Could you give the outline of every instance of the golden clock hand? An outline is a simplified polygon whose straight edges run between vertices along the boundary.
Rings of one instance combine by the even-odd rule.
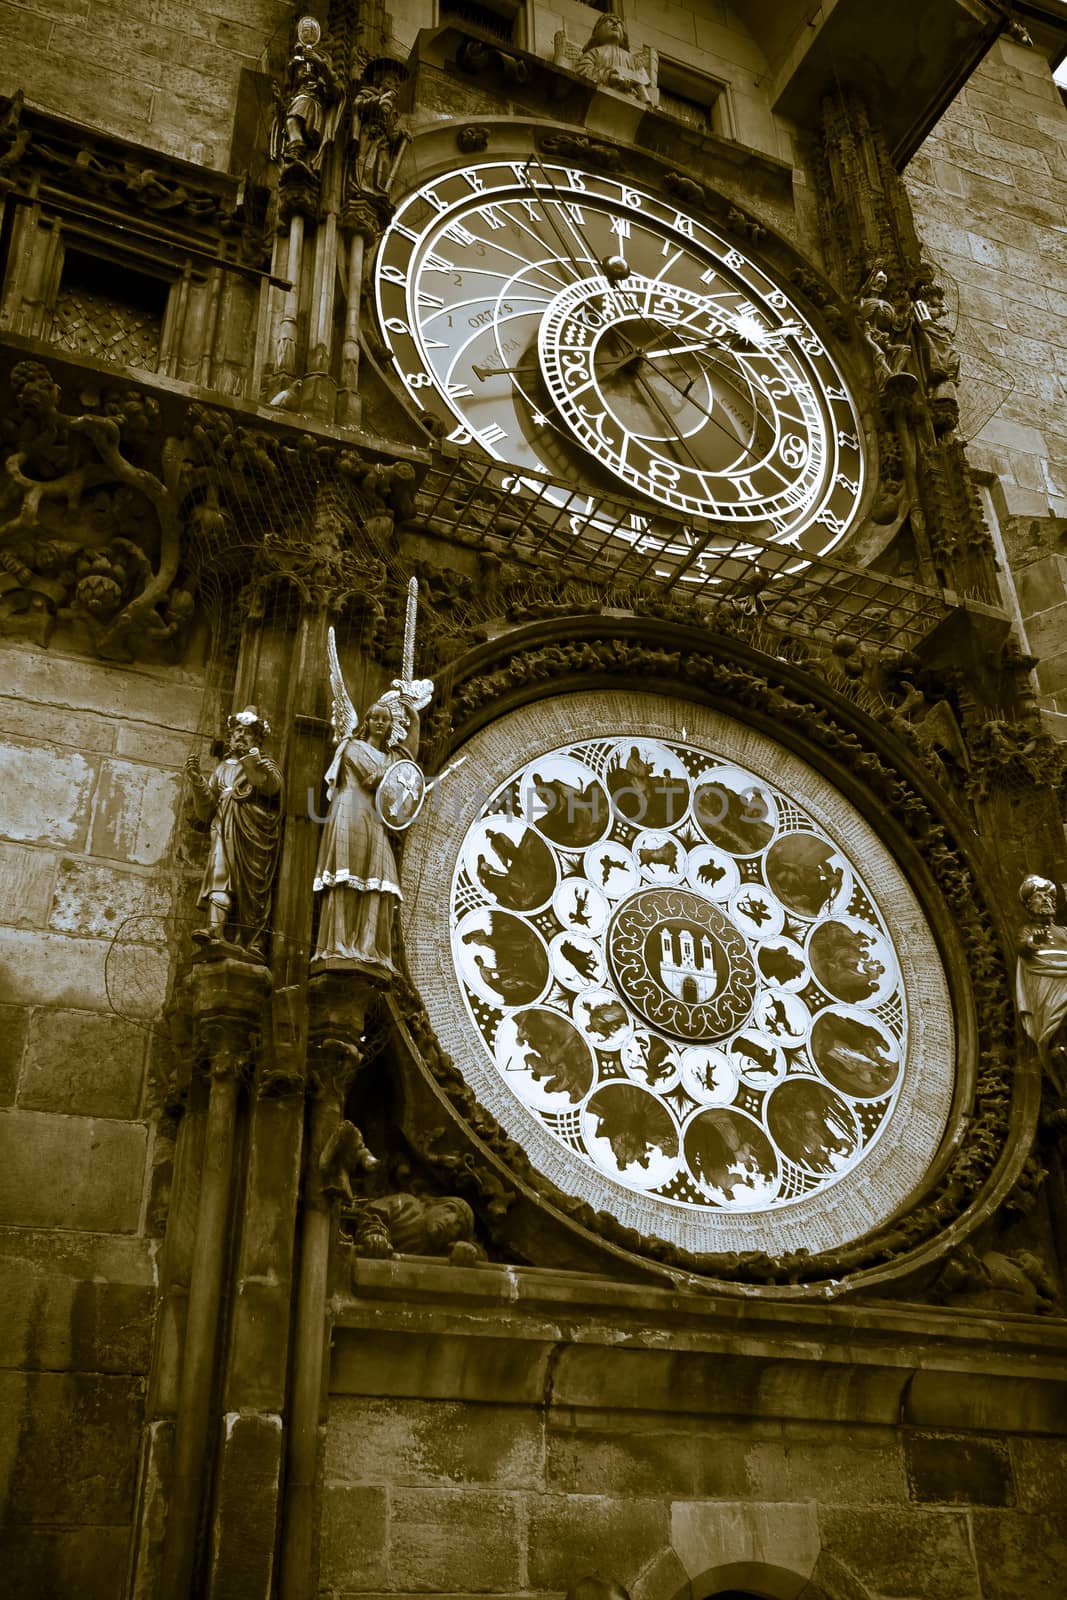
[[[511,375],[538,370],[538,363],[531,358],[515,366],[489,366],[473,364],[471,370],[481,381],[497,375]]]
[[[674,356],[685,353],[697,351],[698,352],[707,350],[710,346],[708,341],[694,344],[682,344],[655,351],[648,351],[638,352],[647,360],[654,360],[669,356]]]

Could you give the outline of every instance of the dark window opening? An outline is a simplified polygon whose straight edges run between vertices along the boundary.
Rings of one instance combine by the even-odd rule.
[[[443,26],[451,22],[474,28],[504,43],[512,44],[520,42],[515,37],[519,6],[502,5],[499,9],[489,5],[480,4],[475,0],[439,0],[439,22]]]
[[[168,282],[122,263],[68,247],[65,252],[49,341],[56,345],[94,359],[155,372],[158,367],[163,322],[169,291]]]

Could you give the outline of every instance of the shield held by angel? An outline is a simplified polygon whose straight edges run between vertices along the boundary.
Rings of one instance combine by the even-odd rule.
[[[332,627],[328,644],[332,697],[332,718],[337,744],[326,778],[329,805],[319,849],[314,888],[323,897],[315,952],[312,958],[312,971],[351,971],[387,980],[394,976],[393,949],[394,916],[401,894],[389,832],[402,831],[416,816],[425,793],[425,780],[416,760],[419,736],[419,714],[432,699],[432,680],[412,678],[413,639],[405,638],[403,675],[372,703],[361,721],[344,684]]]

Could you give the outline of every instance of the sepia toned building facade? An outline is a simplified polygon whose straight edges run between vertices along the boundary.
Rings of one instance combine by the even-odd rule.
[[[1067,789],[1067,112],[1052,73],[1067,48],[1067,8],[1057,3],[660,0],[394,0],[311,5],[30,0],[4,7],[0,115],[0,1271],[0,1540],[7,1593],[38,1597],[560,1596],[593,1575],[639,1600],[986,1600],[1058,1593],[1064,1561],[1067,972],[1063,814]]]

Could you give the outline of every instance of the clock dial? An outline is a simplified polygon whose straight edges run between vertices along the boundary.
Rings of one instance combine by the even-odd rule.
[[[522,473],[580,482],[594,494],[625,493],[680,516],[712,520],[735,541],[748,532],[811,554],[824,552],[844,534],[856,511],[865,481],[861,431],[855,407],[828,351],[781,287],[735,246],[674,204],[616,178],[549,164],[494,162],[453,169],[424,184],[403,202],[383,237],[376,265],[377,314],[398,373],[414,402],[442,419],[453,443],[477,445]]]

